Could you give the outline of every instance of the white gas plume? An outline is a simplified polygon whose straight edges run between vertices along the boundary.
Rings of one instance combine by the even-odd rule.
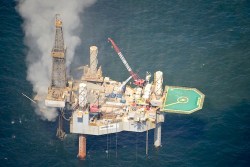
[[[27,79],[32,83],[34,92],[40,95],[45,95],[50,84],[50,79],[52,63],[52,58],[50,55],[53,46],[55,35],[55,29],[54,22],[56,14],[60,14],[60,18],[62,19],[63,23],[64,43],[67,47],[66,60],[67,68],[70,65],[73,59],[76,47],[81,43],[79,36],[80,31],[84,28],[80,20],[80,16],[84,11],[88,7],[95,3],[95,0],[19,0],[16,8],[24,20],[23,27],[25,34],[25,42],[28,47],[27,60]],[[55,120],[57,115],[56,111],[49,112],[43,112],[37,111],[43,118],[50,121]]]

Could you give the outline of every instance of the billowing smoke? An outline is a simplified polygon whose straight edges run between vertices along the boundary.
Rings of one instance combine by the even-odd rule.
[[[39,95],[42,96],[46,95],[48,88],[50,84],[50,79],[52,63],[52,59],[50,55],[53,45],[55,34],[55,29],[54,22],[56,14],[60,14],[60,18],[62,19],[63,23],[64,42],[67,47],[67,55],[66,61],[67,67],[70,65],[74,56],[75,48],[82,42],[78,36],[81,31],[83,27],[82,23],[80,21],[80,16],[84,11],[84,9],[94,4],[95,0],[20,0],[18,4],[17,9],[20,14],[24,20],[23,28],[25,32],[25,42],[28,47],[27,62],[28,69],[27,70],[27,78],[33,85],[33,91]],[[43,111],[43,104],[40,104],[40,108],[36,112],[40,115],[45,119],[52,121],[57,117],[57,111]]]

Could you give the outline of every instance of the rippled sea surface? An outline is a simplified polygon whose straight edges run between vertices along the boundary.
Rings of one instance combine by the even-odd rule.
[[[72,69],[83,64],[89,63],[89,46],[96,44],[99,48],[99,62],[102,66],[104,75],[109,76],[116,80],[123,81],[128,77],[128,73],[117,55],[107,42],[107,37],[112,37],[120,47],[131,67],[143,77],[146,71],[154,72],[160,70],[164,72],[164,84],[192,87],[196,87],[206,95],[204,109],[191,115],[165,114],[165,122],[162,126],[162,147],[157,150],[153,147],[153,131],[149,131],[149,156],[145,157],[145,133],[130,133],[124,132],[117,135],[118,143],[116,151],[116,135],[104,136],[88,136],[87,141],[88,156],[86,161],[79,161],[76,156],[78,149],[78,140],[76,135],[68,134],[67,138],[62,142],[55,137],[57,122],[42,121],[35,113],[31,103],[20,94],[24,92],[33,97],[32,86],[26,79],[26,62],[27,48],[24,43],[24,33],[22,29],[23,20],[15,9],[17,2],[10,0],[0,0],[0,166],[53,166],[57,167],[80,166],[179,166],[250,166],[250,35],[250,2],[246,0],[196,0],[192,1],[178,0],[174,1],[166,0],[123,0],[99,0],[82,14],[83,33],[79,34],[82,40],[81,47],[77,48],[74,62],[70,65]],[[107,155],[107,140],[109,146]],[[77,77],[82,74],[73,74]],[[64,126],[68,132],[67,124]]]

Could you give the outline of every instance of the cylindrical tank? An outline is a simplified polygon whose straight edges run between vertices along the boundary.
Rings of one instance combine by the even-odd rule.
[[[91,74],[96,74],[97,73],[97,69],[98,59],[97,61],[98,48],[95,46],[91,46],[90,49],[90,66]]]
[[[139,99],[141,97],[142,93],[142,88],[138,87],[137,89],[136,87],[135,98],[135,99]]]
[[[79,106],[83,108],[84,107],[86,106],[87,102],[87,85],[84,83],[80,83],[79,86]]]
[[[147,99],[148,99],[151,93],[151,87],[152,85],[151,84],[147,84],[144,89],[144,93],[142,97],[146,100]]]
[[[157,124],[156,122],[156,126],[154,132],[154,145],[156,148],[161,146],[161,122],[158,122]]]
[[[157,71],[156,73],[155,71],[154,81],[155,87],[154,91],[157,96],[161,96],[163,91],[162,87],[163,81],[163,72],[161,71]]]

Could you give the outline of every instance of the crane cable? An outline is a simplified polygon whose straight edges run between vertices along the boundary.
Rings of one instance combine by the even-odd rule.
[[[138,132],[136,132],[136,161],[137,163],[138,150]]]
[[[116,123],[116,159],[117,157],[117,121]]]
[[[148,158],[148,124],[146,123],[147,130],[146,133],[146,155]]]
[[[108,130],[108,124],[107,127],[107,148],[106,152],[107,156],[107,160],[109,157],[109,143]]]

